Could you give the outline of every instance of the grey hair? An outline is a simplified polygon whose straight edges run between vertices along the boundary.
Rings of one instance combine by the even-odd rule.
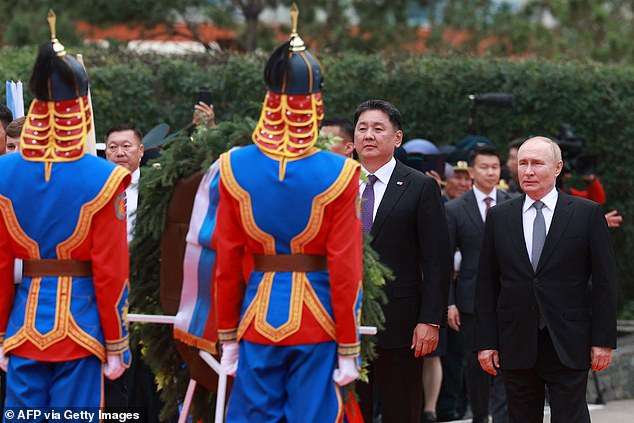
[[[562,160],[562,153],[560,148],[558,144],[549,138],[541,136],[537,136],[528,139],[522,143],[522,146],[529,141],[542,141],[548,144],[552,150],[553,156],[555,163],[556,163]]]

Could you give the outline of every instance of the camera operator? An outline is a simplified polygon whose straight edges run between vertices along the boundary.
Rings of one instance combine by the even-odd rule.
[[[564,184],[572,178],[572,172],[564,170],[560,179],[560,189],[569,194],[580,197],[592,200],[604,206],[606,202],[606,196],[605,191],[598,177],[593,173],[585,174],[581,175],[581,178],[586,185],[586,189],[582,190]]]
[[[571,125],[563,123],[560,127],[560,132],[556,139],[562,151],[564,160],[564,167],[557,181],[557,187],[561,190],[572,195],[592,200],[604,206],[607,200],[604,188],[596,174],[597,160],[596,155],[583,154],[584,139],[576,136]],[[619,227],[622,220],[616,209],[605,214],[605,217],[609,227]],[[585,189],[577,189],[567,184],[573,178],[573,173],[577,174],[585,184]]]

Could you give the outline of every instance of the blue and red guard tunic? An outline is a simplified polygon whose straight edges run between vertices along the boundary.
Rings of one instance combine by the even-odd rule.
[[[19,153],[0,157],[0,166],[5,177],[0,180],[0,311],[0,340],[6,353],[44,362],[68,361],[94,355],[103,361],[107,354],[119,354],[125,366],[129,365],[127,309],[129,262],[126,234],[124,191],[130,180],[129,171],[97,157],[86,155],[74,161],[53,164],[45,176],[46,168],[41,162],[27,161]],[[61,276],[24,277],[20,285],[14,286],[13,263],[15,258],[28,259],[78,260],[91,262],[92,277]]]
[[[263,153],[255,144],[222,155],[220,159],[220,197],[216,230],[212,242],[218,243],[216,280],[218,301],[218,333],[220,342],[229,342],[241,339],[261,344],[294,345],[336,341],[339,356],[355,357],[359,355],[359,316],[361,300],[362,260],[362,243],[358,203],[359,166],[355,161],[313,148],[300,158],[287,160],[283,180],[279,179],[280,159]],[[243,258],[253,255],[286,255],[291,254],[326,255],[328,269],[311,272],[264,272],[253,270],[245,283]]]

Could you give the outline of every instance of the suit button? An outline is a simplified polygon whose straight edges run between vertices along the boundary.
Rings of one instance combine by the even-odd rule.
[[[536,278],[535,277],[533,281],[536,285],[538,283],[538,279]]]

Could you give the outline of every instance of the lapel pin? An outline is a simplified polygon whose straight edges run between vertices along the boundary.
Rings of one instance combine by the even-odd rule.
[[[403,185],[403,181],[396,181],[396,184],[399,185]]]

